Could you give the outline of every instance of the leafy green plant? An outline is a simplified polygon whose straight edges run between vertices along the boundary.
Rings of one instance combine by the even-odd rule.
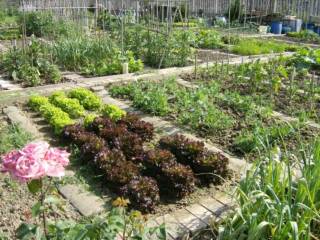
[[[30,43],[25,49],[13,47],[7,52],[5,52],[1,57],[0,68],[2,68],[4,72],[8,74],[10,78],[17,82],[21,82],[24,86],[36,86],[41,84],[56,83],[60,82],[62,78],[61,74],[57,66],[49,62],[50,57],[46,46],[38,40],[34,38],[32,38]]]
[[[216,183],[220,183],[222,178],[226,178],[228,173],[228,159],[224,156],[218,153],[209,152],[204,143],[197,141],[193,141],[187,138],[182,135],[175,135],[160,139],[159,144],[161,148],[168,150],[174,154],[178,162],[183,163],[181,164],[189,165],[196,174],[200,174],[199,177],[202,181],[202,182],[207,184],[212,182]]]
[[[102,106],[102,102],[100,98],[92,92],[91,91],[84,88],[78,88],[71,90],[68,95],[71,99],[72,98],[78,99],[81,104],[85,109],[90,110],[99,110]]]
[[[120,120],[122,118],[126,116],[126,112],[121,109],[118,107],[114,105],[107,104],[103,106],[101,111],[103,115],[108,117],[112,119],[114,121]]]
[[[59,134],[66,125],[70,125],[74,123],[70,118],[68,114],[60,109],[60,108],[56,107],[50,103],[48,98],[40,96],[32,96],[29,100],[28,105],[35,111],[39,112],[53,128],[55,133]]]
[[[187,65],[189,59],[192,55],[193,50],[189,47],[194,44],[195,39],[194,34],[190,31],[174,31],[168,35],[145,30],[142,26],[139,25],[128,29],[125,33],[124,39],[125,49],[131,51],[136,58],[140,58],[148,65],[154,67],[161,68],[177,66],[178,67]],[[118,32],[117,37],[120,41],[120,32]]]
[[[28,106],[32,108],[32,110],[37,111],[39,111],[40,107],[49,103],[49,99],[48,98],[43,96],[36,95],[31,97],[30,97],[28,102]]]
[[[318,34],[312,31],[308,30],[303,30],[299,32],[288,32],[287,35],[289,37],[295,38],[300,40],[305,41],[311,42],[320,43],[320,38]]]
[[[85,111],[84,107],[81,105],[78,99],[72,99],[67,97],[64,92],[54,92],[49,98],[50,103],[60,108],[74,118],[78,118],[84,115]]]
[[[98,116],[98,115],[93,113],[91,114],[87,114],[84,119],[84,127],[88,128]]]
[[[202,30],[198,32],[196,38],[196,46],[200,48],[204,48],[213,49],[220,48],[222,41],[221,37],[218,32],[217,32],[214,30]]]
[[[28,86],[36,86],[40,84],[41,83],[40,74],[40,73],[37,67],[34,67],[28,64],[25,64],[21,66],[20,67],[17,77],[18,76],[19,79],[23,80],[24,83]]]
[[[232,52],[236,54],[245,55],[255,55],[264,54],[277,53],[281,53],[287,51],[296,51],[298,47],[282,43],[281,43],[274,41],[266,41],[250,39],[243,39],[236,45],[231,48]]]
[[[261,126],[257,126],[251,131],[245,131],[235,139],[234,146],[239,150],[244,153],[249,153],[253,151],[258,151],[274,145],[278,144],[284,139],[291,135],[296,131],[294,126],[290,124],[276,124],[272,126],[268,127]]]
[[[70,36],[75,33],[78,29],[78,27],[70,22],[65,20],[56,20],[52,13],[47,11],[32,11],[30,12],[26,12],[19,14],[18,24],[21,26],[20,32],[23,33],[25,30],[28,37],[33,35],[37,37],[52,37],[56,38],[62,36]]]
[[[39,110],[40,114],[46,119],[49,124],[53,127],[54,131],[56,134],[60,134],[63,129],[65,126],[73,124],[74,122],[75,121],[71,120],[68,114],[60,109],[49,103],[50,104],[45,104],[40,107]]]

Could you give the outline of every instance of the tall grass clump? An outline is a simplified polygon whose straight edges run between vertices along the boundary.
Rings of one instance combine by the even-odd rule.
[[[294,156],[291,154],[281,154],[279,150],[272,151],[268,158],[258,161],[251,170],[241,182],[237,190],[237,199],[238,207],[217,230],[217,239],[225,240],[238,239],[273,239],[278,240],[319,239],[320,235],[319,229],[320,177],[320,141],[317,139],[312,147],[304,147],[299,156]]]
[[[122,73],[122,62],[129,62],[129,72],[135,72],[143,69],[143,64],[140,60],[136,60],[131,52],[122,53],[120,48],[109,38],[105,36],[93,36],[79,35],[69,38],[64,38],[57,41],[53,46],[52,51],[56,62],[66,70],[79,71],[87,75],[100,76],[105,75]]]
[[[32,138],[31,134],[23,130],[19,125],[12,124],[8,126],[0,126],[0,155],[4,154],[14,149],[19,149],[25,145],[27,143],[32,140]]]

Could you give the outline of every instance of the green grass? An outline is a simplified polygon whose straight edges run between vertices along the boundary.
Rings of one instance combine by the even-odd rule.
[[[274,41],[260,40],[250,39],[241,39],[239,43],[231,48],[231,51],[236,54],[243,55],[256,55],[265,54],[278,53],[282,53],[288,51],[295,51],[299,48],[298,47]]]
[[[14,149],[19,149],[23,147],[26,144],[34,138],[27,132],[23,130],[20,126],[11,124],[13,125],[11,125],[2,127],[2,129],[0,126],[0,154],[4,154]]]

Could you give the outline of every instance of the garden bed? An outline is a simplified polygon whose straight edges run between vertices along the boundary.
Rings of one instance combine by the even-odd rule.
[[[225,151],[238,156],[253,160],[274,146],[278,145],[282,147],[287,147],[294,152],[298,142],[311,142],[319,131],[300,123],[285,123],[281,121],[273,119],[268,111],[260,109],[254,105],[251,98],[242,96],[237,92],[227,92],[214,83],[195,89],[186,89],[178,84],[173,80],[168,80],[161,83],[141,83],[133,85],[123,86],[115,86],[110,88],[110,92],[112,96],[128,99],[132,100],[133,106],[150,113],[161,116],[182,126],[187,130],[207,139]]]
[[[216,82],[221,86],[221,91],[226,92],[235,92],[243,96],[250,96],[252,102],[259,106],[270,107],[275,111],[280,111],[287,115],[306,119],[310,119],[319,122],[319,94],[320,89],[319,84],[319,76],[310,74],[305,69],[299,70],[294,69],[294,65],[288,65],[291,60],[282,59],[271,61],[267,64],[260,63],[259,61],[238,66],[214,66],[208,70],[206,69],[199,70],[196,77],[195,73],[183,75],[182,78],[188,81],[204,84],[208,84]]]
[[[213,62],[220,61],[218,62],[222,61],[235,58],[240,57],[240,56],[217,51],[212,50],[198,49],[197,52],[197,58],[200,64],[201,63]]]
[[[86,178],[90,178],[94,175],[98,175],[102,187],[98,189],[100,196],[112,189],[115,193],[129,198],[133,208],[146,212],[152,212],[159,215],[194,203],[205,197],[214,196],[221,186],[220,176],[228,181],[223,185],[225,189],[231,176],[237,176],[227,169],[228,159],[222,155],[209,151],[201,142],[193,141],[178,135],[165,138],[154,131],[152,124],[143,121],[133,115],[124,116],[125,112],[110,105],[99,105],[103,102],[89,92],[79,89],[71,92],[67,97],[60,92],[51,95],[49,104],[47,98],[39,97],[32,98],[29,107],[21,105],[21,107],[29,117],[39,127],[39,131],[46,131],[49,139],[54,139],[53,144],[62,143],[66,144],[70,143],[74,146],[70,149],[75,153],[74,167],[85,164],[92,170]],[[189,156],[183,154],[180,146],[185,146],[188,153],[188,146],[193,146],[195,151]],[[85,101],[82,94],[91,96],[89,101]],[[105,117],[97,117],[102,106],[102,113]],[[39,112],[42,117],[30,111],[30,106],[34,111]],[[214,177],[212,173],[219,174],[219,178]],[[67,107],[72,102],[73,108]],[[62,133],[63,140],[58,140]],[[84,123],[80,120],[85,116]],[[51,128],[46,124],[50,122]],[[81,125],[69,125],[77,123]],[[231,183],[236,179],[230,179]],[[110,175],[105,173],[114,172]],[[65,124],[70,126],[64,128]],[[92,115],[95,111],[96,115]]]

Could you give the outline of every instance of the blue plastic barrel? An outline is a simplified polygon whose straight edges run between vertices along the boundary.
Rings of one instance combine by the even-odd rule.
[[[282,22],[276,21],[277,22],[272,22],[271,27],[271,33],[277,34],[281,34],[282,30]]]
[[[307,23],[306,28],[308,30],[314,30],[315,24],[313,23]]]
[[[315,26],[314,28],[314,32],[318,34],[319,36],[320,34],[320,26]]]

